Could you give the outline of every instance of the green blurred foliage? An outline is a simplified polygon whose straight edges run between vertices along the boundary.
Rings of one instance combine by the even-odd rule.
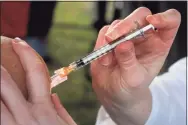
[[[87,54],[93,43],[97,37],[96,32],[92,29],[88,28],[91,27],[92,19],[92,10],[90,6],[94,3],[92,2],[59,2],[56,8],[54,18],[54,23],[51,29],[49,36],[49,52],[56,62],[60,63],[61,66],[66,66],[73,61]],[[97,113],[99,106],[98,102],[94,93],[91,86],[91,82],[86,79],[85,74],[88,69],[84,68],[80,70],[75,72],[70,75],[68,81],[64,82],[64,83],[59,85],[53,89],[53,92],[56,92],[59,96],[63,105],[74,119],[78,125],[94,125],[95,123]],[[83,26],[83,29],[69,28],[61,26],[57,26],[58,23],[67,24],[74,24]],[[49,65],[49,69],[51,74],[55,69],[60,67],[54,67]]]

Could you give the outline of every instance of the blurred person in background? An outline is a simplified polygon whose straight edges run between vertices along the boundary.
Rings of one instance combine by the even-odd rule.
[[[27,2],[23,1],[25,2],[1,2],[1,34],[12,38],[17,37],[24,39],[42,56],[46,63],[50,63],[52,60],[47,51],[47,37],[50,29],[52,25],[53,18],[53,14],[56,6],[56,1],[46,2]]]
[[[8,36],[12,38],[19,37],[23,39],[26,37],[27,33],[28,15],[30,6],[30,2],[1,2],[1,7],[0,11],[1,15],[1,22],[0,20],[1,26],[1,30],[0,28],[1,35],[3,35]]]
[[[96,17],[97,17],[93,24],[92,24],[94,29],[98,32],[99,32],[99,31],[103,26],[108,24],[108,23],[121,17],[121,10],[123,6],[122,2],[116,1],[118,2],[114,1],[113,4],[113,10],[112,19],[109,20],[111,21],[107,21],[106,16],[107,10],[109,3],[109,1],[97,1],[96,3],[95,1],[96,7]]]
[[[48,53],[47,47],[48,41],[48,34],[52,26],[53,20],[53,16],[57,2],[55,1],[45,2],[47,1],[41,2],[43,1],[38,2],[34,1],[31,1],[30,4],[30,8],[28,25],[27,30],[27,36],[25,40],[27,41],[29,45],[37,51],[43,58],[46,63],[51,63],[52,59]]]
[[[158,11],[159,13],[160,7],[161,2],[159,1],[136,1],[126,2],[126,0],[124,4],[131,4],[131,9],[130,7],[131,11],[133,11],[137,8],[141,6],[144,6],[150,9],[153,14],[157,13]]]
[[[96,6],[95,4],[96,8],[96,19],[93,24],[92,24],[94,29],[97,31],[99,31],[103,26],[107,24],[106,15],[106,13],[108,1],[99,1],[95,2]]]

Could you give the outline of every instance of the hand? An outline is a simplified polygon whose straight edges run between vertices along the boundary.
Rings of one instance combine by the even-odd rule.
[[[127,33],[131,30],[135,28],[134,20],[138,21],[141,27],[149,23],[155,25],[153,26],[159,30],[155,31],[151,31],[145,34],[146,39],[142,38],[137,39],[132,41],[127,41],[116,47],[114,51],[97,60],[91,64],[92,82],[93,87],[96,93],[98,98],[101,102],[104,107],[114,121],[119,125],[130,125],[134,124],[139,125],[144,125],[150,114],[152,105],[152,99],[151,94],[148,87],[152,81],[158,74],[161,69],[168,54],[177,32],[181,21],[181,16],[179,12],[173,9],[168,10],[162,13],[152,15],[150,11],[146,8],[141,7],[136,10],[126,18],[123,20],[117,20],[113,22],[110,26],[104,26],[99,33],[95,48],[95,49],[100,47],[109,42],[110,42]]]
[[[13,43],[13,48],[16,53],[19,57],[23,67],[26,73],[26,83],[28,90],[29,98],[30,99],[26,100],[21,92],[12,78],[6,70],[6,69],[1,66],[1,125],[57,125],[76,125],[75,123],[68,114],[67,112],[59,112],[63,109],[62,105],[61,107],[57,105],[53,106],[53,100],[57,100],[54,95],[52,99],[51,100],[51,95],[49,85],[51,81],[49,75],[48,75],[46,70],[47,70],[43,62],[37,57],[35,53],[25,42],[21,42],[17,40],[13,40],[12,45]],[[56,110],[60,108],[60,111]]]

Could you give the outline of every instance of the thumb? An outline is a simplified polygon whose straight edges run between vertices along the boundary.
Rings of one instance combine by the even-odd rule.
[[[166,11],[165,12],[152,15],[147,16],[146,19],[149,23],[153,24],[155,28],[159,29],[159,30],[158,34],[162,41],[163,40],[165,42],[171,41],[172,43],[172,41],[175,37],[181,22],[181,15],[177,10],[173,9],[170,9]]]

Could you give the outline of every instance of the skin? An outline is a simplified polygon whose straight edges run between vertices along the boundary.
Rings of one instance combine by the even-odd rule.
[[[1,65],[8,71],[12,78],[16,83],[18,87],[21,91],[26,99],[28,99],[28,91],[25,83],[26,81],[25,71],[24,70],[22,65],[20,61],[20,59],[16,52],[14,50],[12,44],[13,41],[18,41],[15,39],[13,39],[3,36],[0,37],[1,39]],[[45,64],[43,60],[35,50],[33,50],[33,51],[39,59],[37,60],[39,60],[44,64],[46,68],[45,72],[49,77],[49,75],[46,64]],[[49,92],[51,86],[52,85],[48,84]],[[24,40],[23,42],[25,42]],[[50,81],[50,78],[49,79]]]
[[[27,88],[25,82],[25,73],[18,56],[17,55],[14,51],[12,47],[12,43],[11,42],[13,39],[2,36],[1,37],[1,64],[5,69],[6,67],[6,69],[12,77],[12,78],[17,84],[17,85],[25,97],[26,98],[28,97],[27,92]]]
[[[180,14],[177,10],[171,9],[164,12],[152,15],[149,9],[141,7],[135,10],[133,13],[123,20],[118,20],[113,22],[110,26],[106,26],[103,28],[101,30],[98,37],[95,48],[98,48],[106,43],[110,42],[123,35],[127,33],[132,29],[134,29],[135,25],[132,21],[138,20],[141,26],[145,25],[149,23],[155,25],[153,26],[159,30],[156,32],[150,32],[146,33],[146,39],[143,38],[132,41],[128,41],[116,47],[115,50],[99,60],[95,61],[91,66],[92,78],[93,82],[92,84],[98,98],[109,114],[114,121],[119,125],[143,125],[147,120],[150,114],[152,106],[152,99],[150,91],[148,87],[151,83],[153,79],[157,76],[163,65],[165,61],[175,37],[179,27],[181,20]]]
[[[59,101],[55,95],[51,95],[49,86],[51,81],[49,75],[47,75],[47,70],[46,66],[36,53],[26,42],[19,40],[12,40],[12,45],[14,50],[18,56],[25,72],[26,78],[26,84],[28,91],[28,101],[24,96],[19,88],[17,83],[12,79],[12,77],[6,69],[1,65],[1,125],[57,125],[76,125],[69,115],[61,105],[59,107],[55,102],[53,105],[53,101],[57,102]],[[57,108],[61,111],[56,111]]]
[[[168,54],[177,32],[181,21],[181,16],[179,12],[173,9],[168,10],[162,13],[152,15],[149,9],[141,7],[137,9],[129,16],[123,20],[114,21],[112,24],[101,29],[99,33],[95,48],[98,48],[106,43],[110,42],[128,32],[135,27],[133,21],[137,20],[142,26],[151,23],[159,30],[156,32],[148,32],[146,35],[146,39],[141,38],[133,41],[128,41],[116,47],[114,51],[110,53],[98,60],[97,60],[91,64],[91,70],[93,83],[92,84],[98,98],[112,119],[119,125],[143,125],[147,120],[151,112],[152,104],[152,97],[148,87],[159,72]],[[14,82],[3,67],[1,71],[1,87],[3,88],[1,94],[1,103],[3,116],[2,121],[3,119],[2,125],[7,125],[9,121],[14,125],[15,125],[15,121],[21,125],[29,124],[33,123],[39,125],[61,124],[56,117],[58,115],[63,120],[67,122],[74,123],[66,111],[61,105],[57,95],[52,95],[52,99],[50,99],[51,95],[47,88],[48,78],[44,72],[44,64],[36,61],[37,57],[33,55],[33,53],[28,45],[21,43],[17,44],[13,43],[13,47],[20,59],[28,77],[26,83],[29,89],[29,102],[25,101],[22,96],[16,88]],[[43,118],[44,112],[49,115]]]

